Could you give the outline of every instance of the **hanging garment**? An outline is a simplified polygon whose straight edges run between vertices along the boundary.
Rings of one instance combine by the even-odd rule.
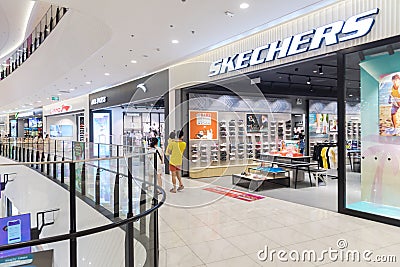
[[[321,154],[320,152],[321,157],[320,157],[322,161],[322,166],[324,169],[328,169],[327,156],[326,158],[327,152],[326,154],[328,147],[323,147],[321,150]]]

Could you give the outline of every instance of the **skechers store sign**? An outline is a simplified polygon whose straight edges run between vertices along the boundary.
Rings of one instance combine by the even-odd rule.
[[[374,9],[351,17],[345,21],[339,21],[308,31],[287,38],[282,41],[278,41],[258,47],[253,50],[246,51],[211,63],[209,77],[241,69],[271,61],[318,49],[322,47],[324,40],[326,46],[334,45],[343,42],[365,36],[370,32],[376,19],[372,16],[379,13],[379,8]]]

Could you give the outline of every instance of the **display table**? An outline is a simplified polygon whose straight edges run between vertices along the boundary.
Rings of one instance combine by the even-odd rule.
[[[312,187],[311,172],[311,168],[309,167],[317,165],[317,163],[313,163],[301,161],[293,160],[291,159],[296,159],[300,157],[285,157],[283,158],[290,159],[290,162],[283,161],[279,160],[283,157],[278,155],[277,156],[276,158],[275,155],[268,155],[270,156],[274,156],[274,160],[254,160],[259,162],[264,163],[270,164],[271,167],[275,167],[274,166],[283,168],[287,169],[291,169],[295,171],[294,180],[294,186],[295,190],[297,187],[298,177],[299,171],[307,171],[308,173],[309,178],[310,182],[310,186]],[[302,158],[305,160],[309,160],[310,159],[306,156]]]
[[[292,163],[292,162],[296,161],[309,162],[311,161],[312,156],[283,156],[279,154],[262,153],[261,155],[260,153],[260,159],[263,159],[268,158],[272,161],[278,161],[276,160],[283,161],[286,159],[286,160]]]
[[[260,177],[254,176],[254,174],[245,175],[239,174],[233,174],[232,177],[232,183],[233,185],[237,185],[248,188],[249,189],[253,191],[258,191],[262,189],[264,185],[269,184],[267,183],[281,185],[286,187],[290,187],[290,177],[286,175],[286,171],[282,171],[284,172],[270,173],[271,177],[266,176]]]

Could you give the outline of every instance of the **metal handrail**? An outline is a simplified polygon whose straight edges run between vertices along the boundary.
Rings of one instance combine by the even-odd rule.
[[[138,220],[141,218],[150,214],[161,207],[165,202],[166,197],[166,193],[164,189],[157,185],[156,184],[156,188],[160,190],[162,196],[161,200],[159,200],[158,204],[149,209],[144,212],[129,218],[116,222],[106,225],[84,230],[73,233],[60,235],[34,240],[22,242],[6,245],[0,246],[0,251],[12,249],[21,248],[29,246],[34,246],[46,244],[68,240],[75,238],[86,236],[102,232],[116,228]]]

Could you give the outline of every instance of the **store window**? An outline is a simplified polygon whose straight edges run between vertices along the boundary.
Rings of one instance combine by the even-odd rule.
[[[400,131],[400,78],[400,45],[398,44],[386,45],[371,49],[354,52],[345,56],[346,121],[346,208],[348,209],[396,219],[400,219]],[[355,115],[354,111],[360,109],[360,116]]]

